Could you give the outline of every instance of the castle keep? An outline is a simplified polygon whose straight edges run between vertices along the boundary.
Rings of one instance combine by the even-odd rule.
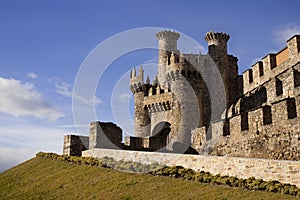
[[[300,60],[300,36],[294,36],[287,41],[287,46],[277,53],[269,54],[256,63],[241,75],[238,74],[238,59],[227,52],[227,43],[230,38],[229,34],[208,32],[205,38],[208,44],[208,51],[207,55],[199,54],[184,54],[177,49],[177,40],[181,38],[179,33],[171,31],[162,31],[156,34],[158,41],[158,75],[151,80],[147,75],[146,79],[142,67],[132,69],[130,76],[130,89],[134,96],[135,136],[127,136],[122,144],[122,130],[113,123],[91,122],[90,137],[80,136],[65,136],[64,147],[64,154],[73,155],[81,155],[81,151],[94,148],[102,148],[183,153],[195,153],[193,154],[279,159],[300,160]]]

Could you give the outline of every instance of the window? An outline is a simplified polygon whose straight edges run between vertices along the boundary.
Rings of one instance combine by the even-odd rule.
[[[283,88],[282,81],[280,79],[276,78],[275,82],[276,92],[276,96],[279,96],[283,94]]]

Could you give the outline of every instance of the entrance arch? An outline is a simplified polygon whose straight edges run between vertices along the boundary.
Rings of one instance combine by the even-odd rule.
[[[155,151],[160,150],[166,150],[167,143],[168,145],[169,143],[169,135],[171,131],[171,125],[169,122],[163,121],[155,125],[155,126],[152,131],[152,133],[150,139],[150,149]]]

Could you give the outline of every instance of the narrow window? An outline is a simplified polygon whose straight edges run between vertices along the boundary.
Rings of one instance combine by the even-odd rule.
[[[299,87],[300,85],[300,72],[296,70],[293,71],[294,79],[294,87]]]
[[[248,117],[248,113],[246,111],[245,113],[241,113],[241,130],[244,131],[249,129]]]
[[[297,117],[296,105],[295,100],[294,98],[290,98],[288,99],[287,100],[287,105],[288,119],[292,119]]]
[[[259,75],[260,77],[264,75],[263,64],[262,62],[259,62]]]
[[[249,83],[252,83],[253,81],[253,74],[252,69],[249,69]]]
[[[275,84],[276,90],[276,96],[279,96],[283,94],[283,88],[282,81],[280,79],[276,78]]]
[[[263,109],[263,125],[267,125],[272,123],[272,119],[271,106],[264,106]]]

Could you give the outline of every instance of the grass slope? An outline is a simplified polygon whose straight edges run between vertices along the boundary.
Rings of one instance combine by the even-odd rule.
[[[0,199],[81,199],[160,199],[217,199],[221,200],[232,199],[251,199],[255,200],[264,199],[299,199],[288,195],[257,191],[251,191],[221,186],[216,186],[167,177],[158,177],[141,174],[133,174],[121,172],[110,169],[79,165],[72,163],[61,162],[40,158],[35,158],[0,174]]]

